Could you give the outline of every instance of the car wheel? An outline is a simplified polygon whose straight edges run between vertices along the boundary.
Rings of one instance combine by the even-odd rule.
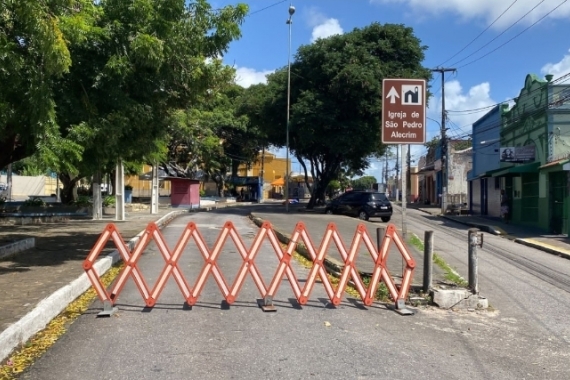
[[[325,212],[325,214],[332,215],[333,213],[332,209],[328,208],[330,209],[326,209]]]
[[[381,220],[384,222],[389,222],[391,218],[392,217],[381,217]]]
[[[364,220],[368,220],[369,218],[367,213],[363,210],[361,210],[358,215],[359,219]]]

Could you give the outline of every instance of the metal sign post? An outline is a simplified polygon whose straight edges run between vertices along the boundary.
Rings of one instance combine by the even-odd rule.
[[[406,164],[408,144],[424,144],[426,140],[426,81],[422,79],[387,79],[382,80],[382,118],[381,135],[383,144],[395,144],[402,145],[401,163],[402,173],[401,191],[402,223],[402,233],[405,240],[407,237],[406,215],[407,199],[407,175],[403,168],[408,168]]]

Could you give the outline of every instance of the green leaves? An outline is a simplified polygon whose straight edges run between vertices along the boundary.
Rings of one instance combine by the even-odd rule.
[[[314,196],[322,199],[324,190],[330,180],[338,178],[342,167],[351,172],[360,172],[369,166],[368,157],[382,154],[385,148],[380,142],[381,106],[381,86],[383,78],[430,78],[430,71],[422,67],[424,47],[414,35],[412,29],[399,25],[373,23],[367,27],[344,34],[318,40],[313,44],[300,47],[291,66],[291,85],[290,148],[296,157],[309,161],[318,185]],[[261,117],[265,120],[257,122],[273,145],[285,146],[287,90],[287,69],[282,69],[269,76],[265,90],[253,89],[262,99],[263,107],[250,107],[246,111],[251,118]]]

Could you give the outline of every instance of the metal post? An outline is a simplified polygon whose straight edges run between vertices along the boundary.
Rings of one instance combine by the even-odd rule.
[[[285,187],[285,198],[286,212],[290,211],[289,210],[289,175],[290,171],[289,164],[289,144],[290,110],[290,102],[291,72],[291,68],[290,55],[291,55],[292,17],[296,9],[290,4],[289,11],[289,19],[286,21],[289,26],[289,36],[288,59],[288,73],[287,96],[287,111],[286,134],[286,164]]]
[[[116,189],[115,190],[115,219],[118,221],[123,221],[126,219],[125,214],[125,201],[124,194],[125,190],[124,177],[124,166],[122,160],[118,159],[116,167],[115,178]]]
[[[423,292],[426,293],[428,292],[432,285],[433,261],[433,231],[425,231],[424,236],[424,265],[423,288]]]
[[[152,166],[152,170],[151,193],[151,207],[150,214],[158,214],[159,202],[159,187],[158,164],[156,161]]]
[[[468,278],[469,286],[474,295],[479,293],[478,284],[478,259],[477,255],[478,235],[478,229],[473,228],[468,230],[468,245],[469,243],[468,252]]]
[[[407,205],[407,173],[405,173],[406,164],[407,154],[408,145],[404,144],[402,147],[401,161],[402,175],[402,183],[401,190],[402,200],[401,204],[402,212],[402,232],[404,240],[408,239],[407,238],[406,211]]]
[[[100,183],[101,185],[101,174],[98,170],[93,176],[92,187],[93,198],[92,209],[92,214],[93,220],[102,220],[102,205],[101,188]]]
[[[7,185],[7,201],[12,201],[13,199],[13,174],[12,165],[10,162],[7,167],[7,179],[6,177]]]
[[[384,227],[380,227],[376,229],[377,235],[377,248],[378,252],[380,252],[381,246],[386,232],[386,228]]]
[[[395,184],[396,188],[395,189],[395,201],[398,202],[400,193],[399,188],[399,164],[400,166],[399,159],[399,145],[396,145],[396,157],[395,172],[396,170]]]
[[[59,189],[59,176],[57,172],[56,175],[56,193],[55,191],[56,197],[56,201],[57,203],[61,202],[60,194]]]

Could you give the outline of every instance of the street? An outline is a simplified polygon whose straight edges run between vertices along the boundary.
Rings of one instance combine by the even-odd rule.
[[[25,379],[300,379],[312,378],[461,379],[569,379],[570,373],[566,360],[570,354],[567,316],[570,312],[570,261],[535,250],[492,235],[485,234],[485,245],[479,252],[479,281],[481,295],[488,298],[491,306],[489,311],[443,310],[433,307],[418,307],[414,316],[403,317],[379,304],[366,308],[349,296],[336,308],[329,307],[323,287],[316,284],[309,303],[301,307],[296,302],[285,279],[275,299],[277,313],[263,313],[256,303],[259,294],[251,278],[247,279],[235,304],[225,308],[217,284],[210,277],[196,305],[189,310],[182,309],[184,300],[175,282],[171,278],[155,308],[151,310],[145,309],[139,292],[130,278],[118,300],[119,312],[111,318],[94,318],[102,305],[97,301],[40,360],[21,377]],[[353,229],[361,221],[348,217],[303,213],[284,215],[279,207],[261,205],[248,208],[223,209],[206,213],[198,213],[178,218],[163,231],[168,244],[172,249],[188,221],[196,223],[207,244],[211,247],[225,222],[231,220],[248,247],[258,228],[246,217],[250,211],[291,233],[297,221],[304,221],[310,227],[330,222]],[[463,277],[467,276],[467,227],[437,218],[409,209],[407,213],[408,233],[416,233],[421,239],[426,229],[434,230],[434,250]],[[164,259],[152,244],[138,265],[151,286],[164,266]],[[220,269],[231,284],[242,262],[235,248],[227,243],[219,257]],[[204,260],[198,253],[186,250],[179,264],[192,287]],[[276,255],[268,249],[262,249],[255,263],[265,278],[270,278],[277,263]],[[296,262],[292,265],[300,281],[309,271]],[[386,224],[373,219],[366,224],[369,231]],[[392,222],[401,229],[401,217],[397,207]],[[415,282],[421,282],[421,272],[416,272]]]

